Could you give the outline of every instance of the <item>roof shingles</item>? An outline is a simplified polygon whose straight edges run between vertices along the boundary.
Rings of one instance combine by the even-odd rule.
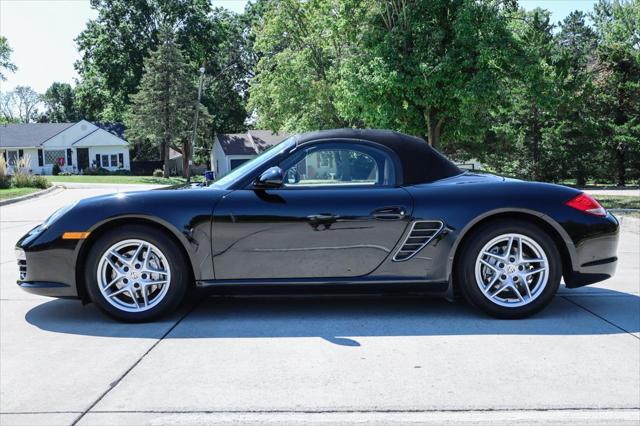
[[[6,124],[0,125],[0,147],[7,148],[25,148],[41,146],[47,140],[59,133],[74,125],[76,123],[29,123],[27,124]]]
[[[220,143],[223,150],[226,155],[256,155],[286,139],[289,135],[285,133],[274,133],[268,130],[251,130],[247,133],[229,134],[218,134],[217,138]]]

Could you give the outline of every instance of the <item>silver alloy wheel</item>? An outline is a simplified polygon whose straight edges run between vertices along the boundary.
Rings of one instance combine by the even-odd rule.
[[[114,244],[103,253],[98,264],[97,273],[97,281],[101,293],[110,304],[120,310],[130,312],[140,312],[148,310],[160,303],[166,295],[171,281],[171,273],[168,261],[164,254],[154,244],[138,239],[127,239]]]
[[[529,304],[541,294],[546,286],[549,278],[549,264],[546,254],[539,244],[530,237],[520,234],[511,233],[501,235],[493,239],[484,245],[477,257],[475,265],[475,275],[476,283],[485,297],[495,304],[506,307],[520,307]]]

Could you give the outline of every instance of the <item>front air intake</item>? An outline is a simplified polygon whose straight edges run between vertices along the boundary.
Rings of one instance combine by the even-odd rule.
[[[394,261],[404,261],[413,257],[436,237],[443,227],[443,222],[439,221],[417,221],[412,224],[411,230],[396,253],[393,258]]]
[[[27,267],[26,260],[22,259],[20,259],[19,261],[18,259],[19,275],[19,280],[25,280],[27,275]]]

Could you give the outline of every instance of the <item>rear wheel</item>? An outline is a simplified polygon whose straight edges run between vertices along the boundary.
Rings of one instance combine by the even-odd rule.
[[[87,260],[85,278],[88,293],[93,302],[109,315],[123,321],[138,322],[153,320],[176,309],[184,297],[188,284],[188,264],[182,252],[170,238],[156,229],[142,225],[127,225],[117,228],[101,237],[93,246]]]
[[[537,226],[528,222],[516,220],[489,223],[472,234],[463,249],[458,267],[458,275],[461,279],[461,291],[467,301],[491,315],[500,318],[523,318],[541,310],[550,302],[557,290],[561,279],[561,259],[557,248],[550,236]]]

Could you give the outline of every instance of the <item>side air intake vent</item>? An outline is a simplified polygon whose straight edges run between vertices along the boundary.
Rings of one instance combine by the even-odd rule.
[[[404,261],[410,259],[429,243],[443,228],[443,223],[440,221],[417,221],[412,224],[411,230],[400,248],[396,253],[393,258],[394,261]]]

